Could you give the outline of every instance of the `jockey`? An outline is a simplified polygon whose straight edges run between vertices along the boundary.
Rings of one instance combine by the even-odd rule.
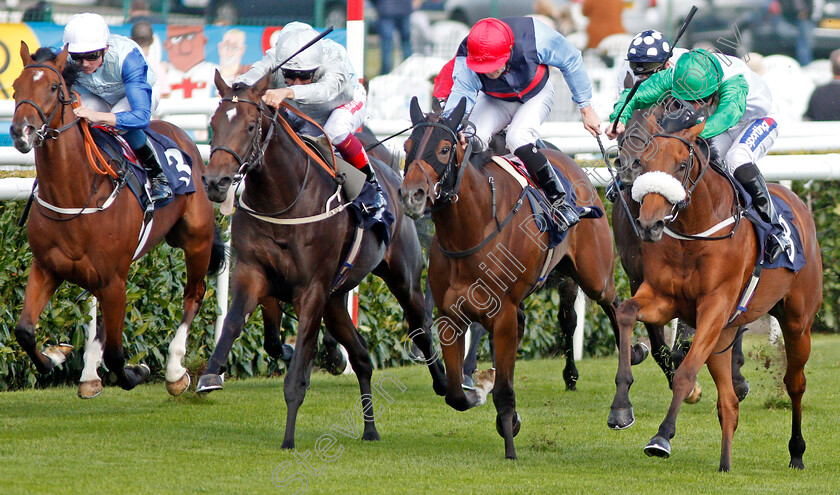
[[[668,92],[689,103],[710,104],[713,111],[699,137],[707,138],[715,148],[725,155],[725,165],[728,171],[744,188],[751,197],[759,216],[776,229],[768,241],[767,252],[771,263],[790,247],[788,236],[781,235],[784,231],[764,180],[756,164],[757,160],[766,155],[778,134],[777,124],[772,111],[772,95],[763,80],[740,59],[702,50],[693,50],[679,57],[675,68],[658,72],[642,83],[638,90],[621,115],[616,115],[624,102],[620,101],[610,119],[618,122],[615,134],[608,128],[608,135],[612,138],[624,131],[624,126],[636,108],[647,108],[655,104]]]
[[[466,112],[471,112],[470,119],[476,126],[476,137],[481,147],[486,147],[492,135],[508,126],[505,144],[524,164],[543,189],[552,205],[552,212],[563,230],[579,222],[579,216],[575,208],[566,201],[567,193],[562,187],[554,169],[536,145],[539,136],[538,129],[550,112],[555,94],[549,65],[560,69],[572,93],[572,98],[578,105],[585,128],[594,136],[600,133],[600,121],[590,105],[592,87],[583,65],[580,51],[572,46],[562,35],[541,22],[529,17],[514,17],[500,20],[493,18],[482,19],[474,26],[458,48],[453,71],[453,87],[442,114],[449,115],[463,97],[467,103]]]
[[[150,124],[151,114],[157,106],[161,94],[154,72],[150,70],[139,46],[129,38],[118,35],[111,35],[108,26],[98,13],[82,13],[72,16],[64,30],[63,39],[72,60],[81,67],[80,77],[73,88],[80,94],[81,106],[74,109],[75,117],[88,119],[92,124],[102,124],[114,127],[122,132],[123,136],[149,174],[151,185],[150,201],[156,202],[170,198],[172,193],[157,156],[144,131]]]
[[[353,69],[345,48],[332,40],[322,39],[289,60],[273,75],[273,89],[268,89],[261,99],[271,106],[278,107],[285,100],[293,100],[299,109],[323,126],[324,133],[346,161],[367,175],[367,180],[374,188],[376,196],[371,210],[378,210],[386,205],[382,191],[364,148],[353,132],[363,125],[366,113],[365,101],[366,93]],[[293,22],[286,25],[277,37],[275,47],[269,50],[261,61],[256,62],[248,72],[238,77],[236,81],[252,85],[318,35],[312,27],[302,22]]]
[[[682,48],[674,48],[671,57],[667,58],[671,48],[670,44],[663,34],[655,30],[647,30],[639,33],[633,38],[628,48],[627,57],[625,61],[619,68],[617,73],[619,93],[632,88],[637,80],[645,80],[654,73],[674,66],[681,55],[689,51]]]

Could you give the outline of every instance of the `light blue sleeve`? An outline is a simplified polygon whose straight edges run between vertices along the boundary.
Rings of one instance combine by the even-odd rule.
[[[463,97],[467,102],[465,116],[470,113],[475,103],[476,98],[482,86],[479,78],[477,74],[467,67],[466,62],[466,57],[461,56],[456,57],[453,72],[453,85],[442,115],[448,116],[457,105]]]
[[[576,48],[563,36],[540,21],[534,20],[535,41],[539,62],[560,69],[572,93],[572,99],[582,108],[589,105],[592,97],[592,86],[584,66],[580,50]]]

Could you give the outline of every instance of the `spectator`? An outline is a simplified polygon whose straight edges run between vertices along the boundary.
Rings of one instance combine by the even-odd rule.
[[[52,7],[50,3],[42,0],[26,9],[23,14],[22,22],[53,22],[52,13]]]
[[[796,58],[800,65],[804,66],[810,63],[813,59],[814,33],[815,23],[813,18],[816,12],[814,3],[814,0],[774,0],[773,3],[778,2],[779,4],[782,17],[796,27],[798,34],[796,44]],[[780,10],[771,5],[771,12]]]
[[[172,89],[169,86],[165,69],[161,66],[162,49],[160,42],[154,34],[153,29],[150,23],[146,21],[138,21],[132,27],[130,37],[134,41],[139,45],[148,64],[157,77],[158,83],[160,86],[162,96],[167,97]]]
[[[394,46],[393,39],[396,31],[399,35],[403,59],[407,58],[412,54],[411,41],[411,14],[415,3],[420,4],[421,0],[374,0],[378,15],[377,30],[380,38],[381,52],[381,69],[380,74],[390,73],[393,68],[393,56]]]
[[[587,27],[588,41],[587,48],[597,48],[600,42],[608,36],[626,32],[622,23],[621,17],[623,8],[623,0],[583,0],[582,9],[582,14],[589,19],[589,23]]]
[[[128,17],[125,23],[128,24],[134,24],[143,21],[153,24],[165,23],[162,19],[158,16],[152,14],[148,2],[145,0],[133,0],[129,6]]]
[[[553,0],[535,0],[533,5],[534,17],[540,20],[565,36],[566,36],[577,30],[569,5],[556,6]]]
[[[835,49],[830,55],[833,78],[830,82],[822,86],[817,87],[811,95],[807,110],[803,118],[806,120],[819,121],[840,121],[840,49]]]

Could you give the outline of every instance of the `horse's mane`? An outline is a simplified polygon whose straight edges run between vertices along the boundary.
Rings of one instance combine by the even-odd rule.
[[[62,76],[64,79],[67,86],[72,87],[77,81],[81,73],[81,66],[73,62],[68,62],[65,66],[62,72]],[[35,62],[50,62],[55,60],[58,54],[48,47],[39,47],[32,57]]]

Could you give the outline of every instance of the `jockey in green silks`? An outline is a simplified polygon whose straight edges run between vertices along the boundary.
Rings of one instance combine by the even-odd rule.
[[[668,93],[688,103],[708,105],[712,110],[699,137],[708,139],[723,157],[727,170],[744,188],[750,196],[759,216],[774,227],[774,233],[770,236],[766,250],[771,264],[785,251],[791,248],[789,236],[785,235],[765,182],[755,163],[769,151],[778,134],[778,126],[773,114],[771,93],[765,82],[739,58],[698,49],[687,52],[678,59],[675,68],[656,72],[643,82],[620,116],[618,112],[629,94],[629,90],[623,93],[610,118],[611,123],[617,121],[616,132],[612,134],[612,124],[608,130],[608,136],[613,138],[624,131],[624,126],[636,108],[649,108],[661,100]]]

